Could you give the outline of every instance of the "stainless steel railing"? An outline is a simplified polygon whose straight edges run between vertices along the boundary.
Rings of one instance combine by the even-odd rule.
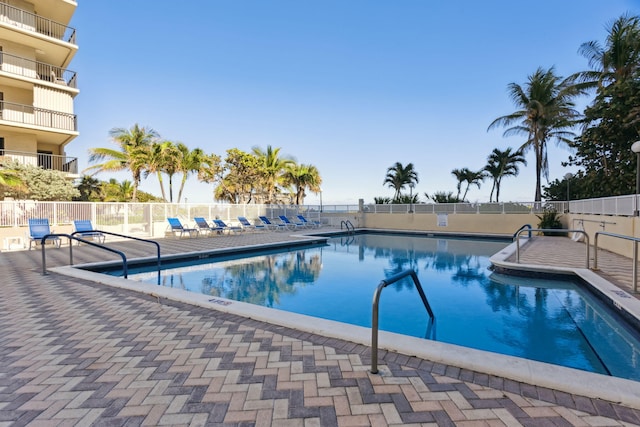
[[[398,281],[410,275],[432,322],[435,318],[435,317],[418,278],[414,270],[407,270],[381,281],[374,293],[372,308],[372,323],[371,356],[371,373],[376,374],[378,371],[377,365],[378,359],[378,321],[379,301],[382,291],[385,287]]]
[[[594,243],[594,269],[597,269],[598,239],[599,235],[607,236],[627,240],[633,241],[632,270],[632,282],[633,292],[636,293],[638,292],[638,243],[640,240],[640,238],[607,232],[601,231],[595,232]]]

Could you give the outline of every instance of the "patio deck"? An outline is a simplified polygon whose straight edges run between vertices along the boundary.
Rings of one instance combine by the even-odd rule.
[[[384,375],[369,373],[370,351],[367,346],[274,325],[235,315],[143,295],[57,274],[42,275],[40,250],[1,253],[0,262],[4,277],[0,313],[0,425],[197,425],[230,426],[377,426],[389,425],[458,426],[601,426],[640,425],[640,401],[636,408],[528,384],[382,350],[378,359]],[[245,233],[227,236],[159,240],[163,254],[178,253],[301,239],[304,231],[293,232]],[[523,248],[520,261],[528,264],[584,266],[584,244],[540,238]],[[598,256],[603,275],[624,288],[630,286],[631,260],[605,253]],[[108,245],[126,252],[129,258],[154,256],[154,248],[138,242],[113,242]],[[106,259],[104,252],[85,246],[73,252],[76,264]],[[68,264],[68,246],[47,251],[47,266]]]

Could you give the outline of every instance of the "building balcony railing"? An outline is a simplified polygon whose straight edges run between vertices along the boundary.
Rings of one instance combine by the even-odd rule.
[[[41,167],[48,170],[56,170],[73,174],[78,174],[78,160],[74,157],[41,153],[31,153],[0,149],[0,157],[1,157],[7,160],[12,160],[22,164],[26,164]]]
[[[69,131],[77,131],[77,116],[74,114],[44,109],[28,105],[0,101],[0,121],[6,121]]]
[[[24,77],[34,78],[40,80],[54,83],[73,88],[77,88],[76,72],[44,63],[6,53],[0,53],[0,71]]]
[[[44,35],[72,44],[76,44],[76,30],[73,28],[27,11],[14,7],[0,1],[0,22],[15,26],[24,30],[32,31]]]

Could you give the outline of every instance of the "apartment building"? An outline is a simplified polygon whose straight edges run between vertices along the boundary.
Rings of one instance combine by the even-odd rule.
[[[0,154],[20,162],[65,172],[71,177],[78,176],[78,159],[66,156],[64,147],[78,135],[77,120],[74,110],[74,98],[78,93],[76,73],[68,68],[78,48],[75,29],[68,25],[77,7],[76,0],[0,0]]]

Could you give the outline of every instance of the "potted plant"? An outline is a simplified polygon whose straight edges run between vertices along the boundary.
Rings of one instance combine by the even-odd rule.
[[[540,215],[536,215],[540,221],[539,220],[538,227],[540,229],[564,229],[560,220],[561,215],[553,208],[545,208],[541,216]],[[568,233],[564,232],[542,231],[543,235],[548,236],[566,236]]]

